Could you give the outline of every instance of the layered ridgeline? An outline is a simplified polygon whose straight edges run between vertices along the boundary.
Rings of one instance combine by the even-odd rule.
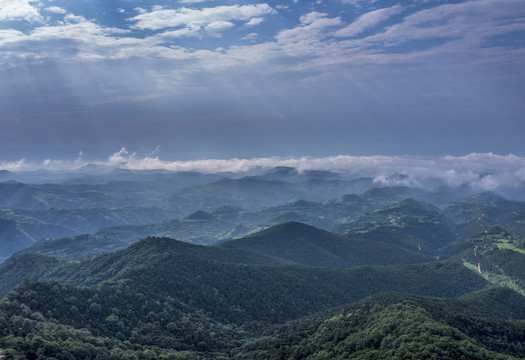
[[[124,269],[135,268],[145,262],[150,263],[149,256],[136,256],[136,252],[153,251],[155,260],[159,259],[161,255],[179,259],[179,262],[192,262],[191,258],[198,255],[200,260],[204,259],[217,262],[224,258],[225,254],[236,254],[236,263],[251,264],[251,259],[278,264],[294,264],[330,268],[348,268],[364,265],[387,265],[421,263],[434,260],[434,258],[419,252],[414,252],[392,244],[345,237],[303,224],[291,222],[274,227],[246,237],[225,241],[213,247],[197,246],[166,238],[162,240],[144,240],[124,250],[106,254],[81,262],[60,261],[53,257],[27,251],[18,254],[0,265],[0,290],[5,291],[25,278],[32,280],[50,280],[81,285],[92,285],[110,278]],[[166,246],[166,254],[162,254],[162,246]],[[156,245],[148,247],[145,243]],[[49,266],[52,262],[57,266]]]
[[[63,260],[82,260],[100,254],[125,248],[139,240],[149,236],[166,237],[176,238],[186,242],[198,244],[208,244],[216,242],[222,239],[237,235],[242,235],[248,232],[251,228],[246,227],[203,211],[198,211],[180,219],[169,220],[158,223],[139,225],[124,225],[105,228],[93,234],[85,234],[72,237],[39,241],[19,253],[36,253],[56,257]]]
[[[135,171],[91,166],[71,173],[48,172],[6,173],[0,185],[0,219],[9,222],[0,227],[0,263],[12,254],[42,239],[72,237],[84,234],[95,234],[103,228],[124,226],[120,233],[131,236],[125,241],[120,237],[120,249],[145,236],[168,236],[199,244],[207,244],[231,237],[243,235],[289,221],[299,221],[334,232],[339,221],[352,215],[372,211],[395,203],[410,197],[420,201],[443,205],[459,199],[469,191],[444,187],[437,190],[425,190],[400,186],[375,188],[371,178],[345,178],[339,174],[326,171],[304,171],[283,167],[262,171],[256,176],[241,176],[228,173],[207,175],[189,172]],[[192,229],[161,229],[164,225],[142,229],[142,225],[158,224],[170,220],[182,220],[197,211],[204,211],[211,214],[222,224],[234,224],[229,228],[221,227],[200,234]],[[84,253],[81,257],[114,250],[119,247],[109,246],[91,254]],[[102,234],[99,242],[119,241]],[[12,232],[13,222],[17,233]]]
[[[68,237],[74,237],[84,234],[94,233],[104,228],[114,226],[148,224],[165,220],[177,215],[177,213],[157,208],[133,207],[119,208],[58,209],[54,208],[36,211],[11,209],[0,210],[0,261],[15,253],[28,247],[43,239],[62,239]]]
[[[106,254],[78,263],[56,263],[43,256],[34,277],[41,282],[25,282],[5,295],[1,303],[2,325],[1,346],[8,354],[29,357],[78,357],[80,352],[89,352],[92,359],[97,355],[118,357],[124,353],[177,353],[182,357],[190,356],[187,351],[211,358],[225,356],[257,331],[273,324],[283,323],[330,307],[355,301],[379,292],[392,291],[425,295],[454,297],[485,288],[488,282],[458,262],[448,261],[409,265],[365,266],[347,269],[334,269],[289,265],[290,260],[278,254],[266,254],[259,250],[253,251],[237,241],[217,247],[197,246],[166,238],[148,238],[118,252]],[[291,223],[272,230],[279,239],[279,232],[289,233],[310,231],[318,234],[319,230],[303,225]],[[328,250],[337,239],[339,247],[346,241],[355,248],[352,241],[327,233],[317,243],[326,241]],[[313,240],[306,235],[304,247],[309,248]],[[12,259],[14,263],[32,255],[26,254]],[[31,261],[39,262],[34,258],[23,265],[30,267]],[[267,248],[271,248],[273,240],[269,237]],[[258,242],[267,235],[262,232]]]
[[[0,183],[0,256],[0,263],[15,252],[23,249],[42,239],[71,237],[83,234],[94,234],[103,228],[126,225],[142,225],[183,218],[198,210],[211,210],[223,206],[236,206],[254,211],[266,206],[280,205],[303,199],[321,201],[337,198],[347,193],[362,192],[373,186],[371,179],[345,180],[333,173],[315,171],[300,173],[292,168],[277,168],[255,177],[234,178],[234,174],[223,174],[207,175],[189,172],[111,170],[94,166],[71,173],[45,172],[16,174],[5,172]],[[170,236],[198,243],[210,243],[236,234],[236,225],[249,226],[265,222],[270,219],[261,214],[255,224],[242,220],[228,229],[221,228],[201,234],[190,231],[187,235],[177,229],[125,229],[134,241],[149,235]],[[128,246],[132,241],[121,241],[121,248]],[[110,246],[104,251],[113,251],[115,247]]]
[[[399,186],[393,187],[375,187],[371,179],[345,179],[335,173],[314,171],[301,173],[291,168],[277,168],[257,176],[234,178],[232,174],[210,175],[187,173],[115,171],[98,175],[72,174],[61,179],[62,183],[40,184],[0,183],[0,207],[11,209],[0,210],[0,262],[15,252],[32,245],[42,239],[60,239],[59,243],[45,241],[36,245],[31,251],[67,259],[82,259],[105,252],[121,249],[142,238],[149,236],[166,236],[197,244],[207,244],[256,232],[269,227],[291,221],[306,223],[326,230],[342,234],[358,234],[364,239],[393,243],[409,249],[439,256],[439,249],[460,238],[465,239],[496,224],[516,234],[524,234],[525,203],[506,200],[497,195],[487,192],[464,198],[472,189],[452,189],[445,187],[429,190]]]
[[[376,200],[373,205],[364,196],[354,195],[346,195],[339,199],[318,203],[301,200],[292,203],[253,211],[233,206],[222,206],[208,212],[200,210],[180,219],[169,220],[158,223],[138,225],[124,225],[105,228],[94,234],[81,235],[53,240],[48,239],[36,243],[26,250],[26,252],[35,252],[68,260],[80,260],[102,253],[124,248],[142,238],[150,236],[165,236],[196,244],[208,245],[222,240],[245,235],[276,225],[292,221],[298,221],[318,226],[325,229],[352,234],[345,224],[349,216],[375,209],[380,203]],[[424,224],[417,224],[417,228],[406,228],[394,236],[391,232],[381,233],[377,231],[366,234],[357,230],[353,233],[366,240],[390,242],[395,238],[396,245],[406,241],[409,249],[418,251],[418,247],[412,236],[414,232],[433,236],[425,243],[432,242],[440,233],[436,233],[434,223],[443,220],[443,215],[432,212],[427,214],[428,221]],[[414,217],[415,208],[424,212],[430,205],[411,200],[405,200],[394,206],[397,216]],[[365,223],[374,224],[377,216],[374,211],[370,216],[360,215],[361,225]],[[451,235],[449,231],[446,241],[450,241]],[[388,220],[384,220],[388,225],[392,225]],[[406,206],[408,202],[413,206]]]

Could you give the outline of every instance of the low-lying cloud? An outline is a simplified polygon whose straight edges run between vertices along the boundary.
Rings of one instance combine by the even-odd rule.
[[[424,157],[416,156],[360,156],[342,155],[323,157],[266,157],[246,159],[235,158],[227,159],[210,159],[179,161],[164,160],[152,154],[141,157],[123,148],[103,160],[84,160],[82,152],[75,160],[53,160],[49,159],[36,163],[22,159],[11,162],[0,162],[0,169],[17,172],[40,170],[69,171],[76,171],[87,165],[96,165],[110,169],[117,168],[132,170],[165,170],[177,172],[190,171],[205,173],[246,173],[256,171],[262,171],[280,166],[292,167],[301,172],[312,170],[333,171],[347,177],[371,177],[377,185],[388,186],[396,185],[417,186],[426,186],[430,183],[441,183],[453,187],[468,186],[481,190],[494,190],[500,188],[513,188],[525,185],[525,157],[514,155],[500,155],[492,153],[473,153],[463,156]]]

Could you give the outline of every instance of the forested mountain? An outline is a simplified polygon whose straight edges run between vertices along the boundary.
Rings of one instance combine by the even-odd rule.
[[[429,253],[436,254],[438,250],[455,241],[456,239],[454,222],[441,213],[439,209],[429,204],[419,202],[412,199],[406,199],[392,206],[369,213],[355,215],[342,220],[335,230],[344,234],[359,233],[368,239],[392,243],[413,250],[417,250]]]
[[[30,246],[42,239],[58,239],[77,236],[81,234],[94,233],[106,227],[131,224],[146,224],[155,223],[176,216],[177,213],[156,208],[116,208],[60,209],[53,208],[45,210],[35,211],[6,209],[0,211],[0,260],[5,259],[14,253]]]
[[[235,248],[252,250],[300,264],[310,266],[334,268],[347,268],[362,265],[384,265],[413,263],[433,261],[435,258],[419,252],[412,251],[390,244],[373,241],[345,237],[317,229],[311,226],[299,223],[292,222],[276,226],[258,233],[241,238],[224,242],[217,246],[224,248]]]
[[[458,224],[479,221],[491,225],[497,225],[508,221],[519,214],[525,214],[525,202],[511,201],[493,193],[489,192],[483,192],[453,203],[444,208],[443,212]]]
[[[499,285],[504,285],[516,289],[525,295],[525,239],[521,237],[511,234],[499,227],[495,227],[482,232],[464,241],[454,245],[446,250],[452,256],[462,260],[466,265],[477,270],[481,274],[488,280]]]
[[[63,325],[87,329],[95,336],[109,337],[121,341],[128,340],[138,346],[156,346],[181,350],[225,351],[246,337],[245,331],[297,318],[328,307],[354,301],[375,293],[385,291],[398,291],[437,296],[457,296],[486,287],[487,283],[480,277],[457,262],[448,262],[382,267],[361,267],[345,270],[333,270],[283,265],[277,259],[244,250],[197,246],[165,238],[149,238],[121,251],[76,264],[59,264],[52,270],[42,275],[40,280],[45,279],[90,287],[84,288],[48,283],[26,283],[6,295],[4,302],[4,318],[11,319],[4,327],[4,335],[26,336],[35,330],[32,321],[48,322],[53,321]],[[25,329],[14,330],[16,316],[30,318]],[[13,347],[19,351],[25,351],[8,337],[0,344],[5,348]],[[194,326],[204,326],[205,332],[188,331],[188,321]]]
[[[0,210],[0,217],[14,221],[20,224],[49,225],[54,225],[62,227],[78,234],[95,233],[103,228],[122,225],[132,225],[156,223],[181,216],[179,212],[164,210],[159,208],[135,207],[119,207],[117,208],[93,208],[71,209],[62,209],[54,208],[38,211],[16,210]],[[44,237],[36,237],[39,240]],[[52,236],[56,238],[59,236]]]
[[[0,355],[8,359],[300,359],[376,358],[509,359],[525,357],[523,342],[525,315],[525,242],[522,237],[525,203],[507,200],[489,192],[472,196],[473,189],[378,187],[368,178],[349,179],[327,171],[303,171],[282,167],[245,176],[205,175],[190,173],[107,171],[68,174],[51,184],[1,183],[0,246],[6,257],[19,249],[0,266]]]
[[[517,359],[525,357],[525,325],[523,308],[525,299],[509,290],[491,289],[466,298],[457,300],[429,298],[413,295],[388,293],[373,296],[357,303],[334,309],[289,323],[268,332],[263,336],[249,342],[236,351],[234,359],[361,359],[365,358],[382,359]],[[523,319],[520,321],[513,321],[508,319]],[[494,302],[495,298],[502,303]]]

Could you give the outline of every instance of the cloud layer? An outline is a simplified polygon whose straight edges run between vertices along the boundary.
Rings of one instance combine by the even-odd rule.
[[[467,185],[480,190],[495,190],[499,188],[512,188],[525,186],[525,158],[511,154],[507,155],[499,155],[491,153],[474,153],[462,156],[426,157],[402,156],[356,156],[342,155],[319,158],[307,157],[275,157],[244,159],[235,158],[227,159],[208,159],[185,161],[167,161],[151,155],[141,157],[123,148],[104,160],[87,161],[82,158],[83,153],[75,160],[68,161],[47,159],[40,163],[32,163],[22,159],[12,162],[0,162],[0,169],[16,172],[40,170],[73,171],[90,164],[108,167],[135,170],[143,170],[194,171],[204,173],[247,173],[251,171],[269,169],[280,166],[294,167],[300,172],[311,170],[333,171],[349,177],[372,177],[378,185],[390,185],[423,186],[427,180],[438,180],[452,187]]]

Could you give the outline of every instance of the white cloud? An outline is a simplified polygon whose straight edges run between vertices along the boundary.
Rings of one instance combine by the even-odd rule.
[[[0,169],[3,170],[14,171],[12,172],[22,171],[27,167],[26,160],[24,158],[11,162],[6,162],[4,161],[0,162]]]
[[[202,32],[201,28],[197,26],[190,28],[183,28],[171,31],[166,31],[153,36],[149,38],[154,44],[158,40],[162,41],[182,37],[197,37],[201,36]]]
[[[264,20],[264,18],[259,17],[255,17],[251,19],[244,25],[247,26],[255,26],[261,24]]]
[[[465,42],[462,46],[477,46],[485,38],[513,31],[525,30],[525,8],[521,0],[473,0],[455,4],[445,4],[418,11],[406,16],[403,21],[390,27],[386,31],[367,38],[370,41],[388,42],[390,44],[397,44],[417,39],[448,38],[455,39],[468,38],[470,42]]]
[[[440,180],[452,187],[467,185],[483,190],[492,190],[502,187],[513,187],[525,185],[524,181],[520,176],[522,170],[525,166],[525,158],[516,156],[511,154],[506,156],[488,153],[484,154],[471,154],[464,157],[435,157],[387,156],[354,156],[342,155],[322,158],[294,157],[283,158],[279,157],[246,159],[213,159],[190,161],[164,161],[156,157],[138,158],[133,154],[123,166],[129,169],[141,170],[164,169],[174,171],[198,171],[207,173],[222,172],[244,172],[260,168],[267,169],[279,166],[288,166],[296,168],[300,171],[311,170],[328,170],[356,176],[366,176],[373,177],[378,185],[403,185],[416,186],[429,179],[435,179]]]
[[[109,156],[107,162],[103,163],[106,165],[113,166],[120,165],[129,161],[129,159],[134,157],[136,155],[132,154],[130,157],[128,152],[125,147],[122,147],[119,151]]]
[[[280,31],[276,37],[277,43],[281,45],[283,50],[289,55],[294,56],[300,56],[313,53],[322,54],[322,49],[331,45],[331,41],[324,41],[328,35],[327,29],[338,26],[342,23],[339,17],[333,18],[329,18],[326,13],[312,12],[305,15],[301,16],[300,20],[301,24],[294,28]]]
[[[373,27],[377,25],[381,22],[399,13],[404,9],[398,4],[391,7],[376,10],[363,14],[359,18],[349,25],[335,32],[335,36],[345,37],[349,37],[357,35],[368,29]]]
[[[241,39],[244,40],[253,40],[257,39],[258,35],[257,33],[250,33],[246,35]]]
[[[69,14],[65,16],[63,22],[45,26],[40,24],[31,30],[18,31],[13,29],[0,30],[0,64],[18,65],[20,59],[27,61],[41,61],[47,58],[70,61],[99,61],[120,59],[173,60],[194,60],[183,64],[175,63],[172,73],[186,73],[208,69],[285,60],[279,70],[302,70],[314,68],[336,68],[331,65],[354,66],[381,66],[394,63],[444,65],[473,63],[478,66],[497,63],[499,68],[511,63],[519,67],[525,60],[525,49],[521,46],[507,46],[487,41],[498,35],[515,31],[525,30],[525,11],[521,0],[474,0],[456,4],[443,4],[411,13],[395,24],[364,38],[343,39],[332,35],[361,34],[402,9],[399,5],[366,13],[349,25],[344,23],[340,17],[333,17],[326,13],[313,12],[300,16],[300,23],[288,29],[278,29],[273,41],[243,45],[214,44],[214,48],[223,47],[224,51],[218,52],[197,48],[185,48],[177,44],[177,38],[188,37],[220,36],[221,32],[241,22],[245,25],[256,25],[267,15],[277,12],[267,4],[223,6],[199,9],[182,8],[172,9],[156,6],[149,10],[135,8],[138,14],[130,20],[135,31],[105,27],[95,20]],[[399,52],[389,51],[395,45],[409,43],[413,40],[442,39],[442,43],[410,51],[410,46]],[[28,18],[38,13],[37,3],[24,0],[9,0],[25,5]],[[163,30],[151,36],[136,36],[140,29]],[[256,39],[250,33],[243,40]],[[0,14],[7,16],[4,8],[0,8]]]
[[[360,7],[362,6],[361,3],[373,4],[377,2],[377,0],[342,0],[342,3],[346,4],[350,4],[359,8]]]
[[[210,34],[216,34],[226,30],[234,26],[235,25],[231,22],[227,21],[216,21],[209,24],[205,27],[206,32]]]
[[[46,11],[58,14],[65,14],[66,12],[66,10],[60,7],[56,6],[51,6],[44,9],[46,10]]]
[[[455,4],[442,4],[413,12],[397,23],[368,36],[354,39],[330,39],[328,29],[310,29],[304,22],[296,28],[282,31],[277,35],[278,43],[287,44],[283,48],[288,55],[313,55],[310,60],[302,62],[297,68],[302,70],[337,65],[382,66],[386,64],[423,64],[436,67],[448,67],[452,64],[471,64],[478,67],[485,66],[514,66],[525,61],[525,49],[521,45],[511,46],[494,40],[496,36],[525,30],[525,8],[521,0],[473,0]],[[377,13],[358,19],[357,24],[329,32],[334,35],[353,34],[358,35],[371,24],[402,8],[387,8],[386,13]],[[406,45],[402,50],[396,51],[395,45]],[[414,49],[410,49],[413,40],[419,41]],[[325,13],[326,21],[330,18]]]
[[[258,4],[254,5],[247,5],[219,6],[211,8],[195,9],[186,8],[174,9],[167,9],[155,7],[151,12],[142,13],[130,19],[136,23],[132,26],[137,29],[142,29],[157,30],[170,27],[177,27],[182,26],[186,27],[197,26],[206,26],[214,22],[223,21],[248,20],[254,17],[270,14],[276,12],[267,4]]]
[[[32,4],[37,3],[39,1],[29,0],[0,0],[0,21],[23,20],[31,22],[41,22],[43,19],[39,12],[38,8]]]
[[[206,1],[208,0],[179,0],[180,3],[187,4],[201,3]]]

